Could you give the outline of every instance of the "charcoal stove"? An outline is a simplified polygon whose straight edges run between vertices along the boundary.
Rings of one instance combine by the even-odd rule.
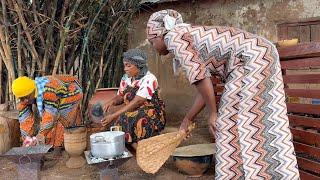
[[[98,158],[93,156],[90,151],[85,151],[84,153],[88,164],[96,166],[99,170],[101,180],[105,179],[118,180],[119,178],[118,169],[117,167],[121,165],[131,158],[133,156],[131,152],[126,149],[122,155],[110,158]]]

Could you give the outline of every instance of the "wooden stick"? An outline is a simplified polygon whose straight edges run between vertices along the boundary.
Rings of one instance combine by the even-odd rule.
[[[5,25],[0,25],[0,37],[1,43],[3,50],[7,63],[11,63],[7,60],[10,59],[11,59],[11,53],[10,48],[8,44],[7,42],[6,44],[6,40],[7,38],[5,36],[5,32],[3,31],[5,27],[3,26]]]
[[[63,25],[64,23],[65,14],[66,10],[69,5],[69,0],[65,0],[63,5],[61,14],[60,19],[60,24]]]
[[[0,25],[0,38],[3,50],[1,53],[3,54],[1,55],[4,60],[6,67],[8,71],[8,75],[9,75],[11,79],[13,79],[15,78],[14,69],[12,61],[12,57],[10,48],[8,44],[6,42],[5,44],[5,39],[3,31],[3,25]]]
[[[27,64],[26,65],[26,69],[28,77],[29,76],[31,76],[31,66]],[[26,48],[24,48],[26,47],[22,48],[22,51],[25,57],[28,57],[28,52]],[[23,39],[23,42],[25,45],[24,41]]]
[[[63,74],[66,74],[66,70],[65,57],[65,48],[63,48],[62,60],[64,61],[61,61],[61,68],[62,66],[61,70]]]
[[[78,52],[77,54],[78,49],[81,49],[77,47],[80,47],[77,44],[75,38],[77,37],[74,37],[73,40],[73,47],[71,48],[72,50],[67,52],[72,55],[69,55],[69,56],[66,61],[66,73],[69,74],[73,66],[74,67],[76,66],[75,61],[76,63],[77,56]]]
[[[93,19],[83,39],[83,46],[82,51],[80,55],[80,64],[81,66],[83,61],[85,50],[86,52],[88,41],[89,35],[93,26],[93,25],[100,14],[100,13],[103,8],[107,3],[109,1],[105,0],[104,1],[102,4],[101,3],[99,9]],[[81,73],[80,76],[82,75]]]
[[[47,28],[46,30],[47,34],[45,48],[44,52],[43,63],[41,71],[42,71],[41,73],[42,75],[46,75],[46,71],[48,59],[50,46],[52,42],[52,36],[54,24],[54,19],[56,12],[56,4],[57,4],[56,0],[51,2],[53,3],[53,6],[50,8],[53,8],[53,11],[51,16],[50,23]]]
[[[32,10],[34,18],[34,22],[35,20],[37,30],[38,36],[40,39],[40,40],[42,47],[45,47],[45,42],[44,38],[40,25],[36,11],[36,1],[32,1]]]
[[[64,23],[65,14],[66,10],[69,5],[69,0],[66,0],[63,5],[61,14],[60,19],[60,24],[63,25]],[[66,74],[67,70],[66,70],[67,68],[66,67],[67,65],[65,61],[65,55],[66,47],[63,47],[62,52],[62,60],[61,64],[62,68],[62,73],[65,74]]]
[[[31,48],[32,62],[34,64],[38,63],[39,67],[41,67],[41,62],[40,62],[38,54],[36,50],[33,42],[32,37],[28,29],[28,27],[24,17],[19,6],[16,1],[17,0],[13,0],[13,4],[16,12],[17,12],[18,16],[19,19],[26,35]],[[31,70],[31,75],[33,76],[34,69]]]
[[[11,88],[11,82],[14,78],[14,71],[11,59],[7,57],[6,58],[6,54],[10,54],[9,52],[5,53],[6,50],[4,48],[3,51],[0,47],[0,55],[4,61],[7,69],[8,74],[7,79],[7,85],[5,97],[5,102],[13,102],[14,99]],[[3,41],[3,35],[1,25],[0,27],[0,37],[2,43]],[[3,49],[3,46],[2,47]]]
[[[10,76],[7,77],[6,85],[5,90],[6,88],[5,95],[5,102],[9,102],[9,88],[10,90],[9,86]]]
[[[18,59],[17,58],[18,62],[18,76],[22,76],[23,74],[22,64],[21,57],[21,28],[20,24],[17,25],[18,31],[18,35],[17,33],[18,38],[17,43],[17,57]]]
[[[9,66],[4,52],[1,46],[0,49],[0,55],[2,59],[2,60],[4,63],[7,68]]]
[[[3,64],[2,66],[3,62],[1,55],[0,58],[0,104],[3,103],[2,100],[3,93],[2,84],[3,83],[2,79],[2,75],[3,71],[2,72],[3,66],[2,68]]]
[[[12,87],[11,89],[12,85],[12,81],[15,80],[11,77],[9,77],[8,80],[8,90],[10,106],[13,106],[14,110],[16,108],[15,99],[15,98],[12,92]]]
[[[71,21],[75,13],[75,11],[78,7],[81,1],[82,0],[77,0],[75,3],[73,8],[71,12],[65,26],[61,29],[60,34],[60,38],[61,38],[59,47],[55,61],[53,70],[52,74],[55,75],[57,71],[59,64],[61,60],[61,56],[64,44],[65,44],[66,37],[69,31],[71,23]]]
[[[9,44],[8,27],[9,24],[7,20],[7,15],[6,4],[5,0],[1,0],[2,8],[3,21],[5,30],[4,29],[5,33],[6,40],[5,43],[8,44]]]

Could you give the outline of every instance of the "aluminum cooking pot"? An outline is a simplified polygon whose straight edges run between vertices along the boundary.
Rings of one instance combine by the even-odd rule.
[[[112,131],[114,129],[110,127],[111,131],[97,133],[90,135],[90,138],[91,152],[94,157],[101,158],[111,158],[122,155],[124,153],[125,149],[125,139],[124,135],[125,133],[121,131]]]

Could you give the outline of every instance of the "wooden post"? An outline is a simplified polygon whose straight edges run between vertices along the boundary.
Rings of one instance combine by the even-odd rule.
[[[17,52],[18,68],[18,76],[22,76],[23,74],[22,64],[21,57],[21,28],[19,24],[17,26],[18,30],[18,34],[16,35],[18,35],[17,44]]]

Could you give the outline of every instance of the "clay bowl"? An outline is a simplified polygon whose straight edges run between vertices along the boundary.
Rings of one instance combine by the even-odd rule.
[[[190,177],[201,177],[214,163],[213,164],[214,159],[213,159],[215,152],[215,148],[214,143],[210,143],[212,144],[199,144],[181,147],[176,149],[172,156],[175,165],[178,169],[181,172],[188,175]]]
[[[185,174],[189,175],[189,177],[200,177],[211,167],[212,163],[213,155],[207,155],[205,156],[186,157],[177,156],[173,156],[173,158],[175,165],[179,170],[181,172]]]
[[[102,127],[101,120],[104,116],[103,107],[105,104],[107,102],[117,94],[118,88],[100,88],[99,90],[98,88],[92,97],[89,101],[88,108],[88,117],[91,123],[91,127]]]

